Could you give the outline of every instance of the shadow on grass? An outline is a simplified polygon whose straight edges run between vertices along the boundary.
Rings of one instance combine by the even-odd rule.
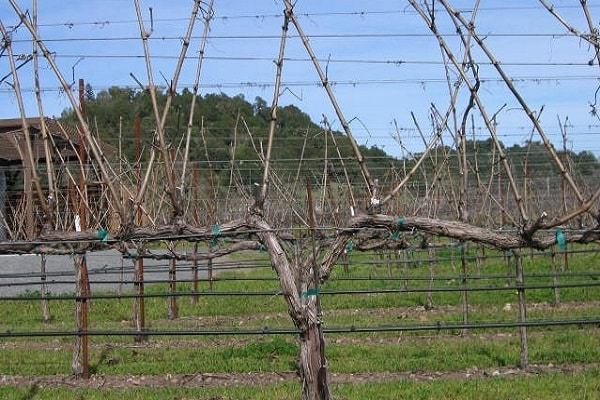
[[[28,391],[19,399],[24,400],[31,400],[35,398],[39,391],[39,387],[35,384],[31,385],[30,384]]]

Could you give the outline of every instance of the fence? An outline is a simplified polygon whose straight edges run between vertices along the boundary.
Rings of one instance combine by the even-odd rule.
[[[520,332],[520,366],[529,364],[527,331],[564,329],[599,325],[600,319],[594,304],[600,300],[600,269],[596,268],[597,249],[595,245],[552,249],[545,252],[504,252],[469,243],[457,244],[439,239],[425,248],[417,246],[399,250],[360,252],[348,246],[331,278],[318,289],[324,315],[326,336],[359,334],[468,335],[470,331]],[[276,310],[281,317],[285,309],[277,279],[266,254],[260,250],[244,252],[242,256],[211,259],[200,262],[169,259],[167,251],[156,249],[139,258],[124,258],[116,251],[89,253],[86,258],[90,291],[82,293],[77,290],[77,274],[70,256],[4,256],[0,260],[1,309],[5,310],[0,335],[4,341],[45,342],[50,339],[76,342],[75,350],[83,354],[82,375],[89,376],[88,342],[109,342],[111,346],[126,346],[130,339],[139,342],[169,337],[195,338],[270,335],[292,336],[299,333],[288,318],[275,318],[272,325],[266,325],[258,317],[254,323],[239,325],[234,321],[246,319],[248,315],[232,312],[227,304],[239,304],[241,299],[251,304],[261,304],[253,311],[259,315]],[[199,322],[204,318],[224,318],[227,323],[204,326]],[[74,309],[83,302],[90,306],[84,321]],[[358,316],[350,322],[335,315],[355,310]],[[361,318],[370,310],[379,310],[376,318]],[[408,238],[415,245],[422,238]],[[333,314],[333,321],[328,321],[327,314]]]

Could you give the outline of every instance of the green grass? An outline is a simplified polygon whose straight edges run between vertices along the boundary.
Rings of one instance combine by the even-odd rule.
[[[373,333],[326,334],[326,353],[330,372],[337,374],[425,371],[464,371],[475,366],[482,368],[514,367],[519,363],[520,341],[517,328],[497,328],[484,331],[472,330],[465,336],[444,326],[462,322],[462,292],[435,291],[431,293],[434,309],[425,311],[431,266],[427,260],[414,261],[427,253],[415,251],[409,261],[402,257],[389,261],[370,254],[351,253],[349,275],[338,267],[321,289],[324,327],[404,327],[431,325],[441,327],[434,331],[393,331]],[[149,335],[150,345],[134,345],[131,336],[90,336],[90,371],[95,374],[163,375],[168,374],[273,372],[294,370],[297,354],[296,338],[289,336],[156,336]],[[280,295],[252,296],[252,292],[278,293],[278,283],[271,267],[219,273],[212,291],[246,293],[242,296],[200,295],[198,303],[192,304],[188,296],[178,298],[179,319],[167,321],[167,297],[150,297],[145,300],[147,330],[232,331],[271,329],[294,329],[284,301]],[[439,379],[429,382],[398,381],[384,383],[336,384],[332,386],[337,399],[398,398],[398,392],[406,399],[568,398],[600,399],[597,369],[581,373],[486,379]],[[13,388],[0,386],[0,398],[46,399],[63,398],[195,399],[212,398],[235,399],[296,399],[300,390],[296,382],[263,387],[175,389],[122,389]],[[469,292],[469,319],[470,323],[513,322],[518,321],[517,294],[514,285],[514,263],[489,249],[479,271],[474,267],[474,249],[468,249],[467,287],[492,287],[499,290]],[[559,364],[600,363],[600,329],[593,325],[528,328],[529,362],[533,364]],[[70,375],[73,337],[39,337],[34,339],[3,338],[0,349],[0,375]],[[599,318],[600,287],[560,288],[560,305],[553,308],[554,294],[553,289],[526,290],[527,321]],[[0,306],[0,332],[53,331],[74,331],[74,301],[52,298],[49,303],[52,320],[48,325],[40,322],[40,309],[35,292],[24,294],[23,300],[1,301]],[[131,298],[93,299],[89,313],[89,330],[131,331]],[[462,279],[459,253],[452,249],[442,249],[434,268],[433,289],[460,288]],[[575,275],[558,277],[559,283],[595,282],[596,253],[582,253],[570,257],[568,270],[559,272]],[[524,256],[525,285],[552,284],[549,256]],[[334,291],[363,289],[386,290],[404,288],[421,290],[415,293],[326,294]],[[166,285],[147,285],[146,293],[166,293]],[[189,293],[190,284],[177,284],[178,293]],[[208,292],[208,284],[200,283],[201,291]]]
[[[600,370],[592,369],[587,371],[570,375],[566,374],[555,374],[512,377],[479,378],[463,379],[439,379],[428,381],[396,380],[398,381],[357,384],[331,384],[337,400],[389,399],[420,400],[435,400],[444,399],[467,400],[510,399],[529,399],[562,400],[566,399],[593,400],[600,399]],[[298,383],[286,382],[281,384],[256,387],[202,388],[167,388],[95,389],[46,388],[35,386],[20,388],[0,386],[0,398],[39,400],[70,399],[101,400],[119,400],[126,398],[130,400],[194,399],[249,400],[294,400],[299,398],[300,388]]]
[[[445,371],[464,370],[475,365],[481,368],[516,366],[519,361],[520,340],[518,336],[481,337],[475,334],[462,337],[456,336],[403,337],[377,341],[382,338],[373,334],[356,343],[340,340],[343,336],[337,335],[327,336],[326,354],[331,372],[348,374],[361,372]],[[167,373],[180,374],[192,374],[197,372],[232,373],[291,371],[295,369],[297,347],[294,338],[276,337],[256,337],[251,341],[222,345],[194,345],[194,341],[184,347],[181,343],[155,342],[155,346],[127,346],[103,345],[93,346],[90,351],[90,368],[93,373],[104,374],[138,374],[155,375]],[[528,338],[530,364],[543,364],[600,363],[600,334],[599,330],[581,329],[556,332],[532,332]],[[69,374],[71,347],[54,343],[47,346],[30,347],[22,346],[1,350],[0,355],[1,372],[10,375],[44,375]]]

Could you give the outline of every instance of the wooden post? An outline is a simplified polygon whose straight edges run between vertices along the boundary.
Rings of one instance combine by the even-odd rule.
[[[48,294],[46,282],[47,277],[46,270],[46,255],[42,253],[41,257],[40,268],[40,275],[41,283],[40,287],[41,303],[42,320],[45,324],[50,322],[50,317],[48,308],[47,295]]]
[[[212,258],[208,258],[207,263],[207,275],[209,286],[209,291],[212,292],[213,288],[213,267]]]
[[[461,261],[462,288],[462,313],[463,317],[462,321],[465,326],[468,322],[468,313],[469,309],[468,304],[467,278],[467,272],[466,251],[465,247],[467,242],[463,241],[459,241],[459,246]],[[462,335],[466,335],[468,332],[468,328],[463,328]]]
[[[556,306],[560,304],[560,292],[558,286],[557,268],[556,261],[556,254],[553,248],[551,251],[551,266],[553,277],[553,281],[554,289],[553,287],[554,297],[554,305]]]
[[[519,367],[524,369],[528,367],[528,354],[527,331],[525,324],[526,320],[526,311],[525,296],[524,281],[522,259],[520,252],[520,250],[513,250],[516,266],[516,278],[519,308],[519,321],[521,325],[519,329],[520,333],[520,354]]]
[[[408,273],[409,253],[407,249],[403,249],[402,251],[404,256],[402,264],[403,264],[402,271],[403,281],[402,288],[405,290],[409,289],[408,288]]]
[[[436,252],[433,247],[429,247],[428,250],[429,275],[429,282],[425,308],[428,310],[433,309],[434,305],[432,296],[432,292],[431,290],[433,286],[435,277],[436,257]]]
[[[340,257],[342,263],[344,275],[347,277],[349,276],[349,270],[348,251],[349,251],[347,247],[346,247]]]
[[[76,330],[78,333],[76,337],[72,362],[72,370],[73,374],[84,379],[89,379],[89,365],[88,342],[87,330],[88,328],[88,295],[89,297],[87,282],[87,270],[85,254],[77,254],[74,258],[74,264],[76,271],[76,307],[75,311],[76,315]]]
[[[192,289],[191,304],[198,304],[198,262],[197,258],[198,252],[198,242],[193,242],[193,253],[194,257],[193,257],[191,270],[192,270]]]
[[[480,277],[481,275],[481,271],[482,257],[480,254],[480,250],[482,247],[481,245],[477,244],[475,247],[475,257],[476,273],[477,277]]]
[[[133,297],[132,312],[132,318],[135,329],[137,333],[134,337],[134,342],[141,342],[145,340],[146,336],[144,335],[145,327],[145,315],[144,292],[144,266],[143,257],[144,249],[138,246],[136,258],[134,260],[134,284],[135,296]]]
[[[169,268],[168,273],[169,277],[168,290],[168,319],[173,320],[177,318],[177,303],[175,295],[176,289],[176,260],[173,258],[169,258]]]

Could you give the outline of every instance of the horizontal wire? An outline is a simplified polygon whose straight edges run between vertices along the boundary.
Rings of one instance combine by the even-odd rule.
[[[30,331],[0,331],[0,338],[67,337],[100,336],[197,336],[278,335],[296,335],[302,332],[296,328],[288,329],[272,328],[265,326],[261,329],[204,330],[200,329],[192,330],[162,330],[158,329],[128,330],[92,330]],[[471,323],[451,323],[441,322],[433,324],[374,326],[363,326],[357,325],[334,327],[324,327],[322,332],[326,334],[345,333],[405,332],[418,331],[448,331],[469,329],[470,330],[478,330],[529,327],[539,327],[595,325],[600,324],[600,319],[596,318],[581,319],[546,320],[503,322]]]
[[[373,289],[333,290],[319,290],[319,296],[355,295],[427,293],[463,293],[497,291],[525,291],[570,288],[577,288],[600,287],[600,282],[575,282],[573,283],[531,284],[498,286],[456,287],[399,288],[387,289]],[[39,301],[43,299],[50,301],[61,300],[81,301],[88,300],[113,300],[118,299],[161,298],[189,297],[198,295],[212,297],[272,297],[283,296],[282,291],[246,291],[242,292],[232,291],[205,291],[201,292],[189,291],[177,291],[172,293],[148,293],[140,294],[134,293],[75,295],[70,294],[62,295],[52,295],[46,296],[30,295],[1,296],[0,301]]]
[[[363,10],[335,12],[305,12],[295,13],[296,16],[307,18],[311,18],[337,16],[347,16],[363,18],[370,15],[383,15],[387,16],[395,14],[406,15],[415,15],[416,11],[409,9],[389,9],[387,10]],[[63,26],[70,29],[79,26],[97,26],[102,27],[113,24],[138,24],[138,20],[130,19],[132,20],[114,20],[67,22],[39,23],[37,27],[58,27]],[[241,19],[246,19],[259,20],[269,18],[282,18],[281,13],[258,14],[241,14],[219,15],[216,13],[211,16],[211,19],[225,21]],[[542,6],[518,6],[512,5],[510,6],[482,6],[477,9],[480,11],[513,11],[536,10],[543,10]],[[154,23],[169,22],[178,22],[189,21],[189,18],[153,18]],[[580,5],[553,5],[553,9],[556,11],[572,9],[581,9]],[[464,13],[470,13],[473,9],[463,8],[458,8],[457,11]],[[600,6],[591,4],[586,4],[587,9],[594,9]],[[439,10],[433,10],[437,14],[446,12]],[[150,20],[144,20],[144,23],[150,23]],[[9,30],[15,26],[8,26]]]
[[[427,38],[431,37],[431,33],[399,32],[392,33],[348,33],[326,34],[306,34],[307,39],[352,39],[371,38],[375,39],[388,38],[414,38],[418,37]],[[89,42],[111,42],[140,41],[140,36],[90,37],[88,37],[42,38],[43,42],[50,43]],[[486,33],[485,36],[489,38],[497,37],[518,38],[555,38],[574,37],[573,33],[555,32],[542,33],[516,32],[510,33]],[[211,35],[207,36],[207,40],[222,40],[226,41],[237,40],[281,40],[281,35],[264,34],[266,35]],[[182,36],[150,36],[149,42],[182,41]],[[13,44],[28,43],[32,42],[30,38],[14,38],[11,42]],[[439,34],[444,37],[463,37],[455,32],[448,32]],[[297,39],[302,37],[295,34],[288,34],[285,39]],[[199,40],[204,39],[204,37],[191,35],[190,40]]]
[[[395,66],[410,65],[445,65],[444,61],[434,60],[419,60],[399,59],[395,60],[385,59],[339,59],[333,58],[321,59],[315,58],[320,62],[348,64],[358,64],[391,65]],[[142,54],[70,54],[56,53],[54,58],[72,58],[77,59],[81,58],[98,59],[143,59],[146,57]],[[527,66],[536,67],[541,66],[548,67],[555,66],[559,67],[572,66],[591,67],[587,61],[575,62],[541,62],[503,61],[502,66]],[[211,56],[205,55],[202,60],[229,61],[249,61],[270,62],[274,61],[272,57],[246,56]],[[284,62],[312,62],[311,58],[305,58],[283,57]],[[179,56],[175,55],[158,55],[155,54],[150,58],[157,59],[179,60]],[[476,62],[480,66],[491,66],[495,64],[486,60],[482,62]],[[187,56],[183,59],[190,60],[194,60],[198,57],[191,56]],[[24,56],[22,54],[13,56],[17,58]]]
[[[408,78],[406,79],[367,79],[345,80],[328,80],[328,84],[332,86],[350,86],[354,87],[361,86],[390,85],[400,85],[409,84],[413,85],[444,84],[448,83],[446,79],[440,78]],[[596,75],[569,75],[541,76],[515,76],[510,80],[514,83],[532,83],[537,84],[550,82],[558,85],[563,81],[576,81],[584,82],[595,81],[600,82],[600,77]],[[272,81],[255,82],[231,82],[209,83],[201,83],[198,88],[205,89],[229,89],[270,88],[274,86]],[[287,87],[322,87],[322,83],[319,81],[282,81],[280,86]],[[501,83],[505,82],[501,78],[481,77],[479,83]],[[49,92],[64,93],[64,89],[57,87],[43,87],[39,90],[46,93]],[[179,83],[176,89],[193,88],[193,83]],[[34,93],[36,88],[30,87],[21,87],[21,93]],[[1,88],[0,93],[11,93],[14,91],[9,88]],[[125,89],[135,89],[139,87],[130,85],[118,86]],[[158,90],[166,86],[157,85]]]

